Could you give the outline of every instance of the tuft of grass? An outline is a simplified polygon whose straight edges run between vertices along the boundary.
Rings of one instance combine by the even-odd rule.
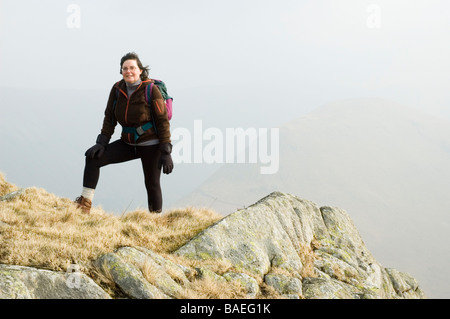
[[[19,188],[14,185],[7,182],[6,181],[4,174],[0,172],[0,197],[18,190]]]
[[[302,260],[303,268],[301,274],[302,278],[311,277],[317,277],[317,274],[315,270],[314,263],[318,258],[317,254],[315,252],[316,249],[320,247],[320,243],[315,237],[311,242],[309,246],[304,244],[301,248],[299,255],[301,262]]]
[[[225,280],[216,280],[208,276],[203,278],[198,279],[194,279],[189,286],[189,288],[184,290],[180,295],[179,299],[244,299],[246,295],[245,289],[236,281],[228,282]]]

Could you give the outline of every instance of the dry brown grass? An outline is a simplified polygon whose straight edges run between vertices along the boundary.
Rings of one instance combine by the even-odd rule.
[[[38,188],[30,188],[12,200],[0,202],[0,219],[4,226],[0,227],[0,263],[37,267],[60,271],[65,271],[70,264],[86,265],[91,260],[102,254],[110,252],[121,246],[143,246],[151,249],[159,253],[169,253],[212,224],[223,217],[210,210],[188,208],[180,210],[175,210],[162,214],[151,214],[145,211],[135,211],[119,217],[106,213],[100,208],[93,208],[89,215],[83,213],[73,204],[72,200],[58,197]],[[18,189],[13,185],[8,184],[0,173],[0,197]]]
[[[309,246],[307,245],[303,245],[299,253],[300,261],[301,259],[303,267],[302,270],[301,275],[303,278],[310,277],[317,277],[317,274],[315,270],[314,263],[317,258],[318,260],[318,257],[315,252],[316,249],[320,247],[320,242],[316,239],[314,238]]]
[[[19,189],[19,188],[14,185],[7,182],[6,181],[3,174],[0,171],[0,196],[2,196],[15,191]]]
[[[233,281],[229,282],[225,280],[217,280],[211,277],[207,276],[200,279],[197,278],[193,280],[189,286],[189,288],[184,290],[180,295],[180,299],[245,299],[246,295],[246,290],[237,281]]]

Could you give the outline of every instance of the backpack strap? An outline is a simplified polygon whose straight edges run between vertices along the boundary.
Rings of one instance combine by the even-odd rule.
[[[151,96],[154,83],[151,82],[148,86],[147,84],[146,91],[145,99],[147,104],[150,104],[151,100]]]
[[[152,127],[153,127],[153,123],[152,122],[148,122],[143,125],[136,128],[134,127],[122,127],[122,132],[128,134],[133,134],[134,138],[134,142],[136,142],[138,138],[142,135],[148,130]]]

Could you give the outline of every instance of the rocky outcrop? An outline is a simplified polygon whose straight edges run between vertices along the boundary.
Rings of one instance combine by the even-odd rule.
[[[317,298],[423,298],[424,294],[419,288],[416,280],[407,274],[395,270],[382,267],[368,250],[348,214],[339,208],[327,207],[318,207],[313,203],[288,194],[275,192],[246,209],[237,211],[210,227],[179,249],[176,253],[193,258],[204,260],[211,259],[224,259],[233,264],[236,269],[244,271],[272,286],[282,294],[292,297]],[[284,274],[270,274],[274,269]]]
[[[78,271],[62,272],[58,272],[28,267],[9,265],[0,265],[0,299],[108,299],[111,297],[90,278],[84,274]]]
[[[372,298],[425,298],[424,294],[414,278],[397,270],[383,267],[368,250],[348,214],[341,209],[333,207],[319,207],[313,203],[288,194],[275,192],[249,207],[230,214],[200,233],[174,252],[174,256],[196,261],[197,266],[184,266],[168,259],[144,247],[122,247],[112,252],[100,256],[91,262],[96,272],[113,283],[121,293],[121,297],[132,298],[185,298],[195,279],[204,278],[215,281],[235,284],[244,290],[246,298],[258,298],[263,290],[271,289],[284,298],[344,298],[349,299]],[[110,298],[108,294],[89,277],[80,273],[61,273],[27,267],[0,265],[0,298]],[[225,273],[217,273],[208,266],[210,261],[220,261],[231,265]]]

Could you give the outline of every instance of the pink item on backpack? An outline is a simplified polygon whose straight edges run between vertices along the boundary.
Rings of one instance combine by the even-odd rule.
[[[172,99],[168,99],[165,101],[166,105],[167,113],[168,115],[168,119],[171,120],[172,116]]]
[[[164,99],[166,111],[167,111],[168,120],[171,120],[172,116],[172,104],[173,98],[169,96],[166,94],[165,96],[168,98]],[[145,97],[147,103],[150,103],[152,93],[153,85],[157,85],[157,86],[162,83],[164,86],[164,91],[165,89],[165,83],[160,80],[155,80],[154,79],[155,83],[150,83],[148,87],[148,91]]]

